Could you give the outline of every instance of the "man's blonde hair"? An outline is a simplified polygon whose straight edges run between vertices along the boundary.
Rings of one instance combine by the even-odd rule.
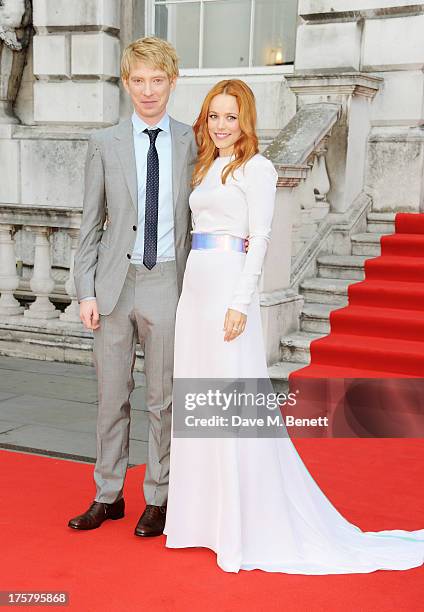
[[[121,61],[121,76],[123,80],[128,80],[132,64],[137,61],[141,61],[147,64],[151,67],[163,70],[168,76],[170,80],[179,75],[178,62],[176,51],[172,45],[165,40],[155,37],[145,37],[137,40],[128,45],[123,53]]]

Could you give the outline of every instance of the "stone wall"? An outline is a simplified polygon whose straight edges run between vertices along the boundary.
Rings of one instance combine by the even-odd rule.
[[[373,209],[380,211],[408,210],[416,211],[423,207],[424,138],[421,127],[424,123],[424,4],[410,1],[370,0],[299,0],[299,14],[302,20],[298,30],[295,70],[302,73],[322,73],[346,71],[358,71],[382,77],[385,81],[372,104],[370,118],[371,126],[367,162],[366,189],[373,199]]]

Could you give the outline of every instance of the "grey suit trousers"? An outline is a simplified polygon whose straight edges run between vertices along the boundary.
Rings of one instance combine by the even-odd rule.
[[[150,271],[143,265],[130,265],[118,302],[110,314],[100,316],[100,327],[94,331],[94,357],[98,381],[97,458],[94,474],[96,486],[96,502],[113,503],[122,497],[129,456],[130,396],[134,388],[133,372],[137,339],[144,351],[146,383],[146,401],[149,414],[149,429],[148,458],[143,489],[146,503],[160,506],[166,504],[168,490],[171,429],[172,387],[175,318],[178,296],[176,261],[158,262]]]

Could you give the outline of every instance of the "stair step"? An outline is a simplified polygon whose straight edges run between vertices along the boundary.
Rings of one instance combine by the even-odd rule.
[[[413,213],[401,213],[396,216],[396,230],[398,234],[424,234],[424,214],[415,212]]]
[[[338,279],[331,279],[315,277],[313,278],[305,279],[299,286],[300,293],[304,296],[306,302],[311,303],[332,304],[336,307],[346,305],[348,300],[347,295],[349,285],[352,284],[352,280]]]
[[[394,308],[352,305],[330,313],[331,329],[334,333],[384,337],[389,338],[419,341],[424,342],[424,310],[402,310]]]
[[[396,213],[392,212],[368,212],[367,217],[367,232],[378,233],[390,234],[395,232],[395,217]]]
[[[424,342],[408,340],[378,337],[374,336],[359,336],[347,334],[339,334],[333,333],[312,343],[311,350],[314,364],[328,364],[332,366],[339,366],[343,365],[352,368],[360,368],[370,369],[377,367],[384,371],[410,374],[418,376],[424,376]]]
[[[309,349],[311,341],[322,337],[326,334],[318,333],[297,331],[281,338],[280,343],[280,347],[281,361],[286,362],[293,362],[301,364],[308,364],[310,360],[310,353]]]
[[[337,305],[332,304],[306,303],[302,310],[300,322],[301,331],[327,334],[330,330],[330,313],[336,309],[339,309]]]
[[[409,374],[395,372],[391,372],[360,368],[355,368],[344,366],[313,364],[294,370],[293,377],[289,374],[292,383],[291,388],[295,387],[296,378],[314,378],[333,379],[340,378],[350,379],[373,378],[379,379],[382,378],[416,378],[416,376]],[[290,389],[287,383],[286,390]]]
[[[419,282],[424,283],[424,257],[415,256],[386,255],[377,258],[369,259],[365,262],[367,280],[390,280],[394,282],[400,281],[413,282]]]
[[[392,235],[384,236],[382,239],[382,253],[385,257],[387,255],[401,256],[424,257],[424,233],[419,234],[409,233],[398,233]]]
[[[335,278],[342,279],[361,280],[365,278],[364,263],[370,257],[363,255],[323,255],[317,258],[318,274],[321,278]]]
[[[350,285],[349,290],[349,303],[357,305],[396,308],[401,310],[408,309],[424,310],[424,284],[420,282],[404,282],[400,281],[394,282],[390,280],[376,280],[370,281],[368,280]]]
[[[381,233],[376,233],[366,232],[357,234],[351,236],[352,250],[352,255],[358,255],[379,256],[381,253],[381,237],[385,235]]]
[[[269,367],[268,368],[268,375],[272,382],[275,393],[288,393],[289,389],[288,381],[289,377],[294,371],[299,370],[299,368],[303,368],[304,364],[293,362],[278,362]]]
[[[294,371],[298,370],[300,368],[304,366],[296,362],[278,362],[268,367],[268,373],[271,379],[287,380],[289,375]]]

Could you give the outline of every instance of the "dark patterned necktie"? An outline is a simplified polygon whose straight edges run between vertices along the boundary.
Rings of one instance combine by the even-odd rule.
[[[150,145],[147,156],[146,196],[145,207],[144,246],[143,264],[149,269],[152,269],[156,263],[157,257],[158,210],[159,180],[159,159],[155,144],[157,136],[161,130],[160,128],[150,130],[146,128],[143,133],[147,133],[150,139]]]

